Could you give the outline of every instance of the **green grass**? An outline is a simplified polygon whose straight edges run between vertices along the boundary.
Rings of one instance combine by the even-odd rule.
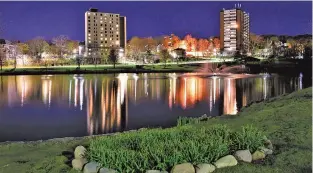
[[[226,125],[232,131],[241,132],[243,126],[248,128],[247,124],[252,124],[266,135],[272,142],[274,146],[274,152],[272,156],[266,158],[262,164],[255,164],[241,163],[237,166],[228,168],[216,169],[216,173],[285,173],[305,173],[312,172],[312,88],[308,88],[291,94],[271,99],[264,102],[257,103],[245,108],[236,116],[224,116],[217,118],[212,118],[207,121],[188,126],[176,127],[184,129],[191,126],[193,128],[209,128],[216,124]],[[68,166],[62,163],[67,159],[62,154],[63,151],[73,151],[74,147],[81,144],[86,145],[90,145],[90,138],[82,138],[63,141],[50,141],[26,143],[0,144],[0,173],[7,173],[21,172],[30,173],[43,173],[50,172],[54,173],[61,172],[76,172]],[[247,134],[237,140],[247,137],[254,137]],[[155,129],[156,133],[162,133],[163,130]],[[130,135],[136,135],[136,132],[126,132]],[[170,129],[165,129],[165,133]]]
[[[143,130],[136,133],[124,133],[117,135],[106,137],[100,137],[91,141],[89,148],[89,159],[100,163],[105,167],[111,168],[117,170],[122,173],[140,173],[150,169],[165,170],[169,171],[173,166],[180,163],[189,162],[194,164],[205,163],[212,163],[221,157],[230,154],[234,151],[241,149],[249,149],[253,152],[259,147],[263,146],[263,135],[257,130],[251,127],[243,127],[243,130],[234,132],[232,131],[224,125],[215,125],[211,127],[203,127],[199,128],[192,125],[187,125],[178,127],[161,130],[159,129],[153,129]]]
[[[13,73],[13,74],[32,73],[38,74],[45,73],[71,73],[75,72],[92,73],[105,73],[110,72],[108,73],[121,72],[135,72],[139,71],[158,72],[171,72],[180,71],[189,72],[193,71],[201,65],[195,63],[193,64],[169,64],[165,66],[161,63],[162,64],[148,64],[143,66],[143,68],[136,68],[136,66],[135,65],[131,65],[117,64],[115,68],[111,65],[96,65],[98,66],[90,65],[82,65],[78,71],[76,65],[58,66],[52,66],[46,67],[40,66],[36,66],[20,67],[15,69],[12,67],[3,67],[3,69],[0,73],[6,74]]]

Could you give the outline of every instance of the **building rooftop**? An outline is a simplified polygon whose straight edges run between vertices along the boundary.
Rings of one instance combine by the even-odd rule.
[[[90,8],[89,11],[92,12],[98,12],[98,9],[96,8]]]

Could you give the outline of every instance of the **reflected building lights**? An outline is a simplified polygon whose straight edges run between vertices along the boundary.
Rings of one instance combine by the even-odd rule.
[[[74,107],[77,107],[77,99],[78,85],[78,80],[79,79],[75,78],[75,83],[74,96]]]
[[[302,89],[302,82],[303,74],[301,72],[299,76],[299,82],[298,80],[299,85],[299,89]]]
[[[83,88],[84,83],[84,79],[80,80],[80,89],[79,87],[80,93],[80,110],[82,110],[83,106],[84,96],[83,92],[84,86]]]
[[[69,86],[70,84],[69,89],[69,106],[71,106],[71,101],[72,87],[72,80],[70,80],[69,84],[70,82]]]
[[[51,95],[52,83],[51,79],[43,79],[42,88],[42,97],[44,104],[48,104],[48,107],[50,107],[51,101]]]
[[[264,99],[268,98],[267,97],[267,84],[266,77],[263,77],[263,82],[264,86],[263,84],[264,92],[263,100]]]
[[[237,109],[236,94],[236,88],[235,79],[231,79],[229,78],[224,80],[225,84],[224,86],[227,88],[224,88],[224,114],[226,114],[233,115],[237,113]]]

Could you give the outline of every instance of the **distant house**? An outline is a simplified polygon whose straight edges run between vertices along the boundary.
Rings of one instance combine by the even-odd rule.
[[[186,50],[181,48],[177,48],[173,50],[172,50],[170,54],[176,59],[176,58],[180,59],[184,59],[186,56]]]

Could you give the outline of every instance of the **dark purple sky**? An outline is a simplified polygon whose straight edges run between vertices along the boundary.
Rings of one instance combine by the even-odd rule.
[[[156,36],[173,33],[181,37],[189,33],[194,36],[206,38],[219,35],[219,11],[223,8],[227,9],[234,7],[235,2],[134,2],[58,2],[0,2],[0,28],[4,27],[3,32],[0,37],[11,40],[20,40],[24,41],[38,36],[42,36],[47,39],[60,35],[68,35],[71,39],[84,41],[84,14],[91,6],[100,10],[98,11],[119,13],[127,17],[128,40],[133,36],[147,37],[145,36]],[[251,32],[259,34],[272,34],[287,35],[312,34],[312,2],[240,2],[244,10],[250,13]]]

